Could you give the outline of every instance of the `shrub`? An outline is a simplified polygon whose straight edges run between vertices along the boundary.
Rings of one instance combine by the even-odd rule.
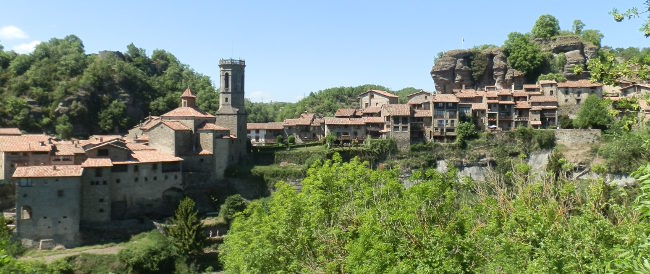
[[[609,110],[608,103],[604,100],[594,95],[590,95],[585,101],[582,107],[579,112],[575,121],[575,125],[580,128],[589,128],[606,129],[613,123],[613,118],[609,114]]]
[[[223,219],[230,223],[234,217],[235,214],[244,210],[245,210],[249,202],[239,194],[235,194],[226,198],[220,209],[219,214]]]
[[[294,135],[290,135],[292,136],[289,136],[287,140],[288,144],[292,144],[291,145],[295,144],[296,140],[295,136]]]
[[[118,254],[119,259],[127,266],[128,272],[133,273],[173,273],[174,263],[174,253],[172,247],[172,243],[163,235],[156,231],[152,231],[135,235],[128,244]]]
[[[559,115],[558,118],[560,128],[565,129],[570,129],[574,128],[574,120],[570,118],[566,115]]]

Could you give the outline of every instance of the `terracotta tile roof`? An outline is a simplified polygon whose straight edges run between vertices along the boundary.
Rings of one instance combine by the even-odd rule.
[[[415,98],[411,98],[407,103],[411,105],[413,105],[422,104],[430,101],[430,99],[428,98],[426,99],[422,97],[413,97]]]
[[[497,93],[498,96],[512,96],[513,94],[511,90],[499,90]]]
[[[498,101],[499,104],[504,105],[515,105],[515,102],[513,101]]]
[[[135,140],[142,141],[147,141],[149,140],[149,136],[146,134],[142,134],[144,135],[137,136],[135,139]]]
[[[15,179],[20,178],[37,178],[60,177],[78,177],[82,176],[83,168],[79,165],[52,165],[48,166],[20,166],[16,168],[12,177]]]
[[[70,142],[65,142],[67,143],[55,143],[54,146],[54,152],[56,156],[72,156],[76,154],[84,154],[84,152],[83,148],[79,144],[75,144]]]
[[[377,106],[372,106],[374,107],[369,107],[362,110],[362,112],[363,114],[368,113],[380,113],[381,111],[381,107]]]
[[[514,97],[527,97],[529,94],[529,92],[523,91],[514,91],[513,94]]]
[[[302,113],[299,118],[291,119],[287,119],[283,122],[283,126],[310,126],[315,118],[315,114],[309,113]],[[359,115],[360,117],[360,112],[357,113],[357,110],[351,113],[354,115]]]
[[[472,110],[487,110],[487,104],[483,103],[474,103],[470,104],[472,105]]]
[[[436,94],[433,99],[433,102],[459,102],[459,100],[457,96],[453,94]]]
[[[490,98],[494,98],[498,97],[498,93],[495,91],[488,91],[485,93],[486,97]]]
[[[518,101],[520,102],[516,102],[515,108],[518,109],[527,109],[531,108],[531,107],[529,103],[530,102],[522,101]]]
[[[485,94],[485,92],[478,92],[471,90],[464,90],[456,94],[456,96],[459,98],[470,98],[483,97]]]
[[[530,124],[533,125],[541,125],[542,124],[541,121],[530,121]]]
[[[557,102],[557,98],[553,96],[532,96],[529,98],[529,102]]]
[[[364,118],[351,118],[331,117],[325,117],[324,120],[326,125],[364,125]]]
[[[559,88],[585,88],[600,87],[603,85],[599,83],[593,83],[589,80],[579,80],[577,81],[569,81],[558,83],[557,86]]]
[[[524,84],[523,87],[523,89],[538,89],[540,88],[536,85],[538,84]]]
[[[432,117],[432,114],[431,110],[414,110],[414,117]]]
[[[407,95],[407,98],[410,98],[416,95],[423,94],[431,95],[432,94],[423,90],[420,90],[418,91]]]
[[[161,118],[160,117],[156,117],[143,122],[143,123],[140,127],[141,130],[145,130],[145,131],[150,129],[157,125],[161,122]]]
[[[394,94],[385,91],[379,90],[369,90],[365,92],[364,92],[359,95],[359,97],[363,97],[361,96],[367,93],[373,92],[377,94],[385,97],[394,98],[398,98],[398,96]]]
[[[191,107],[179,107],[162,115],[160,116],[163,117],[173,117],[194,118],[215,118],[215,116],[205,112],[203,112]]]
[[[52,149],[52,145],[50,144],[51,138],[46,135],[41,135],[36,134],[32,135],[4,135],[0,136],[0,151],[9,152],[50,152]]]
[[[202,131],[229,131],[229,129],[215,124],[213,123],[206,123],[197,130]]]
[[[311,126],[322,126],[324,123],[324,119],[322,118],[315,118],[312,122]]]
[[[385,116],[410,116],[411,114],[411,109],[409,105],[407,104],[390,104],[388,105],[384,105],[382,106],[382,110],[386,112]]]
[[[191,129],[182,123],[178,121],[162,121],[161,123],[171,129],[175,131],[191,131]]]
[[[355,116],[358,112],[358,110],[354,109],[346,108],[342,108],[344,109],[338,109],[335,114],[335,117],[351,117]]]
[[[132,151],[149,150],[156,150],[155,148],[145,145],[137,143],[126,143],[126,147],[130,150]]]
[[[540,82],[539,80],[539,85],[553,84],[557,84],[558,83],[554,80],[541,80]]]
[[[111,167],[113,166],[112,162],[110,158],[88,158],[83,162],[81,166],[85,168],[88,167]]]
[[[0,128],[0,135],[22,135],[21,131],[17,128]]]
[[[380,123],[382,124],[384,123],[384,119],[381,117],[364,117],[362,118],[364,122],[364,123],[369,124],[376,124]]]
[[[139,151],[133,151],[131,156],[137,161],[141,163],[167,162],[178,162],[183,160],[181,158],[170,155],[154,150],[141,150]]]
[[[281,122],[269,122],[267,123],[247,123],[247,129],[254,130],[284,130],[283,123]]]
[[[497,100],[487,100],[487,103],[490,104],[497,104],[500,102]]]
[[[191,91],[189,87],[182,93],[181,98],[185,98],[187,97],[192,98],[196,98],[196,97]]]

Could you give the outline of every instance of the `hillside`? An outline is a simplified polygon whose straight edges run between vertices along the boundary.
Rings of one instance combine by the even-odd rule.
[[[62,39],[54,38],[37,46],[32,54],[17,54],[12,51],[3,51],[0,44],[0,127],[14,126],[30,132],[41,132],[56,133],[62,137],[81,136],[97,133],[120,132],[134,125],[150,113],[154,115],[161,114],[178,106],[178,96],[188,85],[197,94],[200,108],[207,111],[214,111],[218,106],[218,96],[208,77],[195,72],[188,66],[182,63],[172,54],[163,50],[155,50],[150,57],[141,49],[132,44],[128,45],[125,53],[106,51],[90,54],[86,53],[82,40],[72,34]]]

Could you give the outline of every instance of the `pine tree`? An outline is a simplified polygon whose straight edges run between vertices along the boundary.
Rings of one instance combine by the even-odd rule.
[[[202,226],[198,216],[198,211],[193,200],[186,196],[180,203],[175,213],[175,216],[172,222],[172,225],[169,230],[169,235],[171,238],[174,245],[181,255],[185,255],[194,256],[202,253],[202,251],[204,244],[204,237],[202,234]]]

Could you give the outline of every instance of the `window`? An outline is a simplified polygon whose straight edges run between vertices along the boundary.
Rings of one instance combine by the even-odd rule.
[[[568,95],[568,90],[564,90],[564,94],[567,95]]]
[[[148,181],[148,177],[144,177],[144,181],[147,182]]]
[[[225,98],[225,102],[228,103],[228,99],[230,98],[226,97]]]
[[[259,129],[256,129],[255,132],[256,134],[260,134],[258,133],[260,132]]]
[[[403,126],[402,127],[402,131],[404,132],[408,131],[408,127],[409,126],[405,125]]]
[[[230,87],[230,77],[229,73],[225,73],[224,78],[224,87],[225,89],[229,89]],[[226,101],[227,103],[227,100]]]
[[[99,156],[108,156],[109,154],[109,153],[108,149],[98,149],[97,154]]]
[[[550,90],[550,95],[553,96],[553,90]]]
[[[154,176],[153,179],[155,182],[157,180],[157,176]]]
[[[105,212],[104,211],[104,209],[100,208],[99,211],[101,213]]]
[[[404,124],[408,124],[408,121],[409,117],[402,117],[402,123]]]
[[[393,117],[393,123],[395,124],[399,124],[400,122],[400,117]]]
[[[368,103],[365,103],[365,104],[366,109],[369,105]]]
[[[576,104],[580,104],[581,103],[581,99],[577,98],[579,99],[576,99]]]
[[[137,176],[135,179],[134,177],[134,182],[138,182],[139,180],[139,179]]]
[[[64,191],[62,190],[57,190],[57,197],[64,197]]]
[[[399,130],[399,126],[394,126],[393,129],[394,132],[398,132]]]
[[[138,165],[134,165],[133,168],[134,172],[138,172],[139,168],[139,166]]]
[[[116,183],[118,184],[122,181],[120,179],[116,179]]]
[[[374,99],[374,94],[370,94],[369,98],[372,99]]]
[[[25,220],[32,219],[32,210],[30,206],[22,206],[21,209],[21,220]]]
[[[111,171],[114,172],[127,172],[128,170],[128,166],[126,165],[114,165],[111,167]]]

